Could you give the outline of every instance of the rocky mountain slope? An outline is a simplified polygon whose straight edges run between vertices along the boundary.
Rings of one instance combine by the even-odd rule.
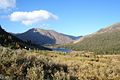
[[[31,29],[23,33],[17,34],[15,34],[15,36],[23,40],[24,41],[31,41],[31,43],[43,45],[50,45],[61,44],[65,44],[70,43],[79,38],[77,37],[72,36],[59,33],[53,30],[47,30],[38,28],[34,28],[32,29]]]

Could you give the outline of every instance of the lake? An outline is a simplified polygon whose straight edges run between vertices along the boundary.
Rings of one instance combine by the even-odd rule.
[[[72,50],[64,48],[52,48],[52,50],[56,51],[60,51],[68,53],[72,51]]]

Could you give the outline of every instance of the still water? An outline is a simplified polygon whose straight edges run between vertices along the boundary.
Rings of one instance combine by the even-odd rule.
[[[72,50],[64,48],[53,48],[52,50],[56,51],[60,51],[68,53],[72,51]]]

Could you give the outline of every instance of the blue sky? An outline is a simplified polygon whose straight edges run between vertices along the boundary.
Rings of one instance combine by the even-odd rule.
[[[0,5],[3,5],[3,7],[0,6],[0,24],[1,24],[3,28],[9,32],[12,32],[19,33],[27,31],[29,29],[39,27],[39,28],[52,29],[59,32],[76,36],[85,35],[92,33],[100,29],[108,26],[115,23],[120,22],[120,0],[4,0],[0,0],[0,3]],[[25,15],[30,15],[30,18],[28,19],[34,19],[35,20],[29,21],[31,22],[25,21],[29,17]],[[38,13],[43,13],[44,11],[46,15],[42,14],[44,16],[42,17],[38,15],[37,17],[37,14]],[[1,3],[2,3],[6,1],[11,1],[7,3],[10,5],[2,4]],[[20,15],[17,14],[14,14],[13,17],[9,17],[14,13],[15,13],[18,11]],[[34,17],[31,18],[31,14],[35,16]],[[15,2],[12,4],[12,1]],[[22,18],[19,16],[22,15]],[[33,11],[37,11],[35,13]],[[34,15],[36,13],[36,16]],[[47,18],[45,17],[48,16]],[[40,18],[35,18],[38,17]],[[33,13],[33,14],[30,13]],[[24,20],[23,19],[24,18]]]

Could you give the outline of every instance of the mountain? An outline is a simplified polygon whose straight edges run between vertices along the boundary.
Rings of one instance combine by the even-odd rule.
[[[17,49],[20,48],[29,49],[33,49],[46,50],[51,50],[51,49],[43,47],[43,46],[32,44],[29,42],[25,42],[16,37],[11,34],[7,32],[3,29],[2,28],[0,25],[0,45],[6,47],[8,47],[16,49],[17,47]]]
[[[68,45],[66,45],[64,46],[75,50],[88,51],[94,52],[99,54],[103,54],[114,53],[114,54],[116,53],[120,53],[120,23],[115,23],[117,24],[114,24],[108,27],[101,29],[94,33],[83,37],[76,41],[73,42],[75,43]]]
[[[30,41],[31,43],[43,45],[50,45],[61,44],[65,44],[70,43],[79,38],[77,37],[72,36],[59,33],[53,30],[47,30],[38,28],[34,28],[32,29],[31,29],[23,33],[18,34],[14,34],[15,36],[23,40],[24,41]]]

